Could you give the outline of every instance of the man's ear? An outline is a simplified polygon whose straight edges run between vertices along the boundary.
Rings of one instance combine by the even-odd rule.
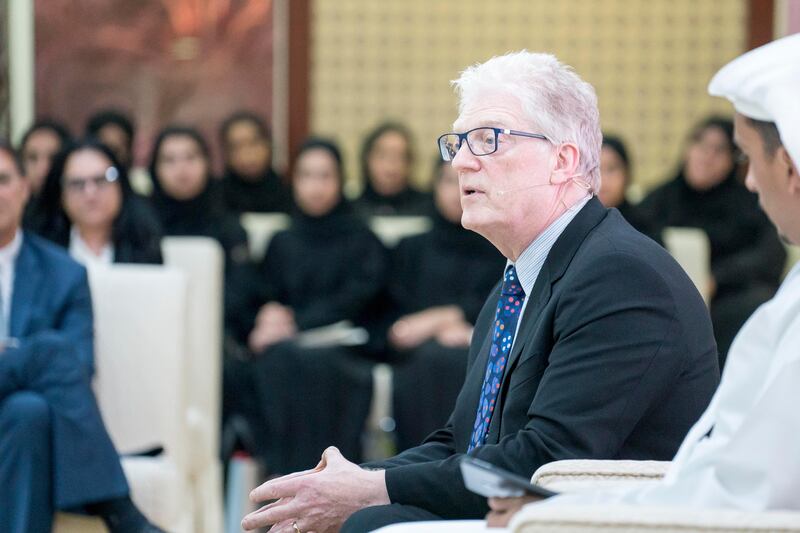
[[[578,147],[573,143],[563,143],[557,148],[555,164],[550,180],[550,184],[561,184],[565,183],[571,179],[577,174],[580,161],[580,153]]]
[[[785,174],[789,192],[793,195],[800,196],[800,174],[797,166],[784,146],[780,146],[777,151],[776,157],[778,157],[781,164],[781,169]]]

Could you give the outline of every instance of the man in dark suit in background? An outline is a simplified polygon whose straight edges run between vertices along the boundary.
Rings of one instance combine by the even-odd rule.
[[[20,223],[29,188],[13,149],[0,140],[0,523],[5,533],[50,533],[55,509],[85,512],[101,516],[111,531],[117,533],[161,531],[148,523],[129,498],[129,490],[115,449],[104,427],[91,387],[93,368],[93,321],[90,293],[85,269],[73,261],[64,250],[20,229]]]
[[[569,458],[669,459],[711,398],[719,379],[715,345],[707,309],[688,277],[663,249],[634,230],[616,211],[607,211],[593,195],[599,188],[600,129],[595,90],[551,55],[520,52],[498,57],[464,71],[455,84],[461,97],[454,133],[439,137],[440,151],[459,173],[463,207],[462,224],[489,239],[508,260],[504,280],[492,292],[477,320],[471,345],[467,375],[449,422],[418,446],[388,460],[358,467],[329,447],[318,468],[265,483],[253,491],[253,500],[280,499],[244,518],[245,528],[278,523],[277,532],[330,531],[367,531],[395,522],[480,517],[488,510],[485,499],[465,489],[458,464],[465,453],[527,477],[546,462]]]

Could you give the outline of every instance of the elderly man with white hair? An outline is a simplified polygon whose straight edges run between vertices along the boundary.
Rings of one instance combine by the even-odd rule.
[[[486,499],[466,490],[458,465],[466,454],[527,477],[546,462],[569,458],[668,459],[708,403],[718,383],[716,349],[706,307],[688,277],[662,248],[630,227],[616,210],[605,209],[593,194],[599,189],[600,126],[595,90],[553,56],[522,51],[495,58],[465,70],[455,84],[460,96],[459,115],[451,132],[439,137],[439,150],[458,172],[463,210],[462,225],[484,236],[508,258],[505,274],[489,296],[475,324],[466,378],[448,423],[420,445],[390,459],[358,467],[329,447],[316,468],[267,482],[250,494],[255,501],[277,500],[243,519],[245,530],[274,524],[272,531],[291,532],[366,531],[397,522],[482,517],[488,509]],[[453,276],[469,276],[470,272],[453,272]]]
[[[492,499],[487,522],[461,522],[444,527],[434,524],[386,528],[386,533],[405,531],[483,531],[488,526],[501,527],[511,519],[512,529],[525,523],[527,512],[533,517],[542,506],[558,506],[626,504],[668,508],[731,509],[750,511],[781,510],[800,510],[800,418],[797,413],[797,399],[800,380],[800,263],[787,274],[775,297],[760,307],[748,320],[734,340],[721,382],[707,410],[686,436],[664,479],[647,485],[558,496],[516,511],[533,498]],[[800,245],[800,33],[778,40],[747,53],[725,66],[710,82],[709,93],[727,98],[735,105],[735,141],[749,161],[746,186],[758,195],[760,204],[786,241]]]

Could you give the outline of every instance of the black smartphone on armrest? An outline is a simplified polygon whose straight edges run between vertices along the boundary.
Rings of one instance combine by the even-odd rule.
[[[470,490],[482,496],[504,498],[509,497],[532,496],[542,499],[548,498],[558,494],[543,487],[532,484],[523,477],[479,459],[468,456],[464,456],[460,462],[460,466],[465,485]]]

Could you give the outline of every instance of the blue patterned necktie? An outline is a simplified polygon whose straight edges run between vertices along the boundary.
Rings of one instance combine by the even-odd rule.
[[[510,265],[506,270],[499,300],[497,305],[492,336],[492,341],[472,434],[468,448],[468,452],[484,443],[495,406],[505,368],[514,339],[519,318],[525,297],[524,291],[519,280],[514,266]]]

